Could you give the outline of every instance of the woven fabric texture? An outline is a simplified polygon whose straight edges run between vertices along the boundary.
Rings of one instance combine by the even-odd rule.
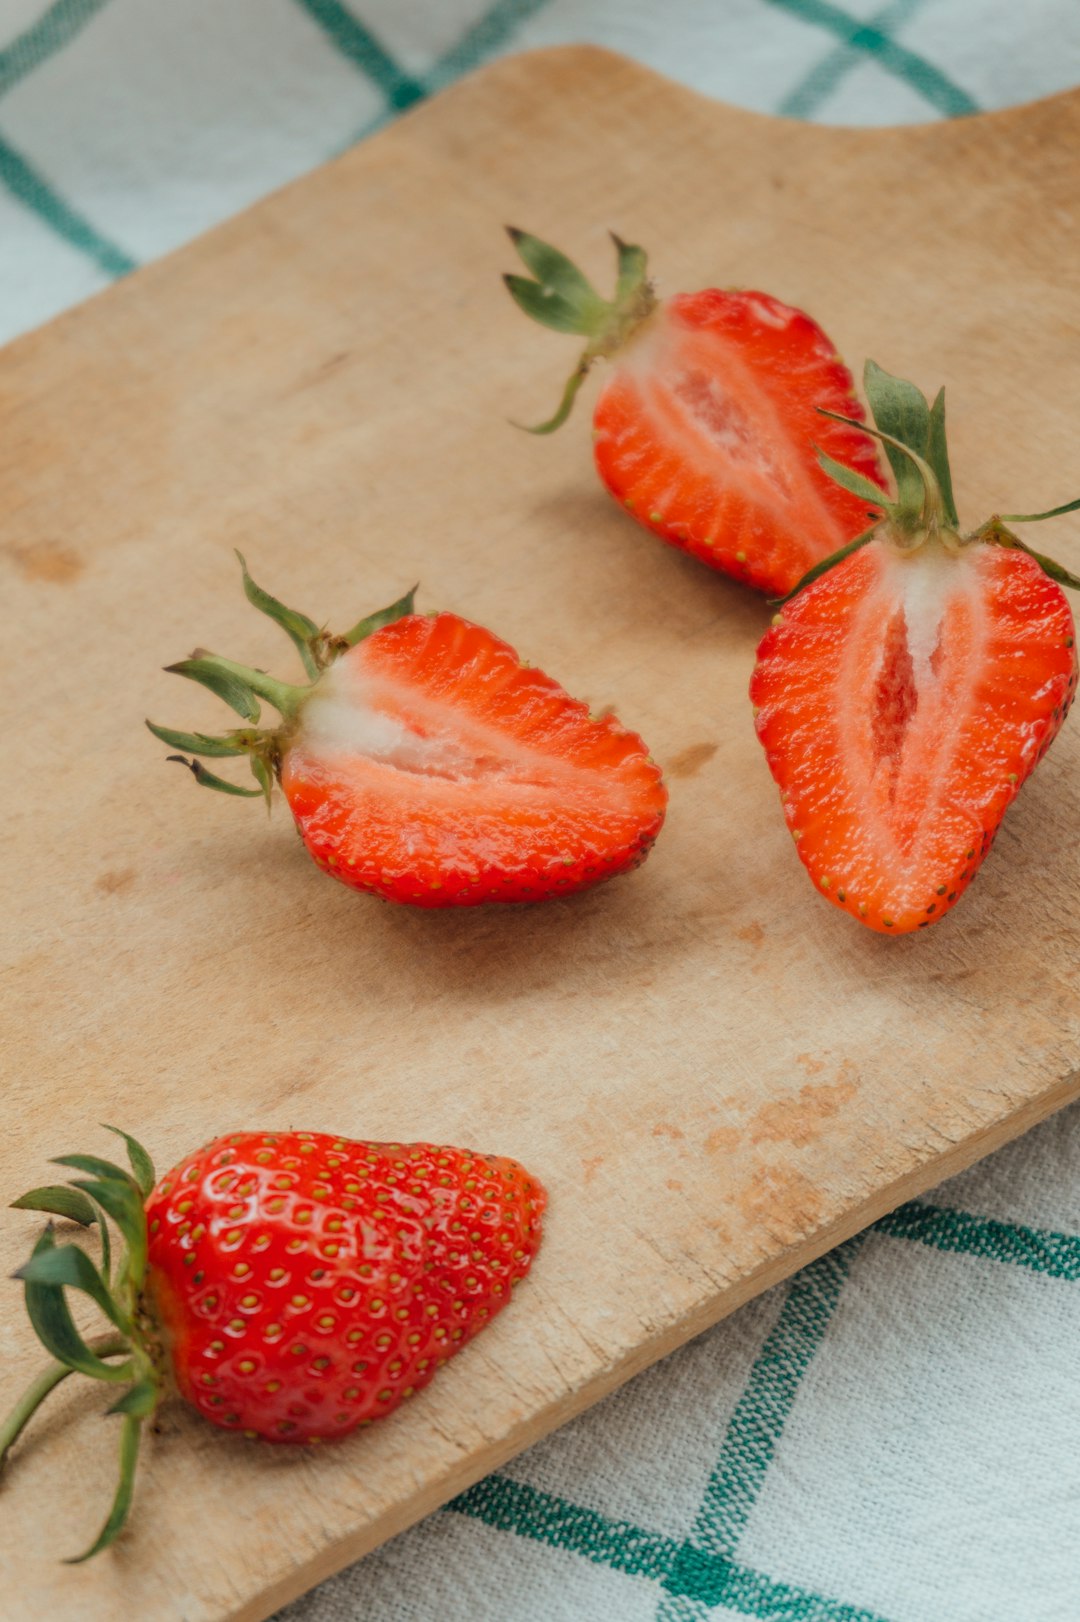
[[[1080,1597],[1080,1111],[1072,1109],[926,1199],[904,1207],[679,1352],[413,1530],[281,1612],[276,1622],[769,1622],[1077,1622]],[[588,39],[615,48],[707,94],[760,110],[848,125],[924,121],[1019,103],[1080,82],[1080,9],[1075,0],[664,0],[240,0],[0,0],[0,340],[36,324],[323,161],[478,64],[510,50]]]

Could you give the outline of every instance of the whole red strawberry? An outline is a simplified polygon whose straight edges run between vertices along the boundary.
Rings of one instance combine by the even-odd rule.
[[[546,1196],[540,1185],[515,1161],[451,1147],[364,1142],[305,1132],[244,1132],[219,1138],[183,1161],[157,1183],[146,1151],[126,1134],[132,1173],[92,1156],[65,1155],[56,1162],[88,1174],[66,1186],[37,1188],[14,1203],[99,1227],[106,1246],[110,1217],[127,1242],[127,1256],[114,1271],[106,1248],[100,1268],[75,1244],[57,1246],[51,1225],[18,1276],[24,1281],[28,1312],[41,1340],[59,1362],[18,1406],[0,1433],[1,1458],[47,1392],[73,1369],[127,1387],[111,1411],[124,1414],[120,1487],[112,1514],[85,1559],[117,1536],[130,1504],[139,1429],[170,1384],[213,1424],[274,1442],[307,1443],[334,1439],[387,1414],[431,1381],[438,1369],[503,1309],[537,1251]],[[86,1343],[74,1327],[63,1292],[69,1286],[84,1291],[102,1308],[113,1329],[102,1341]]]
[[[757,727],[801,858],[823,897],[875,930],[896,935],[930,926],[959,900],[987,854],[1004,813],[1061,728],[1077,689],[1077,658],[1073,618],[1061,584],[1080,589],[1080,579],[1025,546],[997,516],[967,535],[959,532],[946,447],[943,391],[931,407],[915,387],[867,363],[865,387],[897,478],[896,499],[877,501],[884,515],[870,530],[810,575],[785,605],[761,643],[751,688]],[[822,459],[835,477],[869,502],[875,495],[858,473]],[[1051,513],[1015,516],[1009,522],[1029,521],[1080,508],[1075,501]]]
[[[584,336],[588,342],[553,418],[530,431],[548,434],[566,420],[580,385],[597,358],[612,362],[594,411],[594,453],[599,474],[615,498],[652,532],[735,578],[768,593],[788,592],[812,565],[830,554],[866,527],[866,501],[829,481],[814,458],[813,441],[850,463],[877,486],[883,483],[874,446],[855,426],[814,416],[818,405],[858,420],[863,416],[850,376],[824,332],[808,315],[761,291],[712,289],[658,300],[647,278],[645,251],[614,238],[619,261],[615,298],[605,301],[564,254],[528,234],[511,229],[510,236],[533,277],[505,276],[509,291],[524,312],[544,326]]]
[[[222,736],[183,733],[148,722],[151,732],[170,745],[203,756],[247,755],[260,788],[242,789],[179,755],[201,784],[233,794],[270,797],[272,784],[279,781],[305,844],[320,868],[353,888],[423,908],[534,901],[570,894],[637,866],[647,855],[664,819],[667,790],[641,739],[611,716],[594,717],[546,674],[523,664],[508,643],[453,614],[420,615],[413,612],[412,595],[334,637],[254,585],[241,559],[247,598],[286,630],[299,650],[311,683],[297,687],[215,655],[200,653],[168,669],[202,683],[231,705],[249,725]],[[277,728],[256,730],[262,699],[281,713]]]

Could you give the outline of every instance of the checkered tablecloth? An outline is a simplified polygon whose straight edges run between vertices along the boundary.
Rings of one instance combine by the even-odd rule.
[[[278,1622],[725,1622],[1079,1622],[1080,1604],[1080,1113],[1073,1109],[928,1198],[903,1208],[675,1355],[403,1537],[282,1612]],[[1080,82],[1080,0],[537,0],[56,0],[0,0],[0,338],[20,332],[302,173],[482,61],[510,49],[594,39],[729,102],[837,123],[900,123],[1010,105]]]

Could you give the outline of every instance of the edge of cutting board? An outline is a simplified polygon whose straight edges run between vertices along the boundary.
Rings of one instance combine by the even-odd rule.
[[[1061,1109],[1080,1098],[1080,1068],[1065,1077],[1059,1087],[1035,1103],[942,1156],[928,1172],[924,1166],[877,1193],[839,1221],[819,1230],[806,1244],[775,1259],[726,1295],[718,1312],[713,1306],[688,1316],[670,1330],[640,1344],[634,1355],[607,1369],[551,1407],[538,1412],[500,1441],[480,1462],[475,1459],[446,1475],[436,1488],[418,1494],[408,1505],[395,1507],[247,1603],[228,1613],[228,1622],[267,1622],[274,1612],[411,1527],[522,1452],[588,1410],[630,1380],[764,1293],[900,1206],[1017,1139]]]

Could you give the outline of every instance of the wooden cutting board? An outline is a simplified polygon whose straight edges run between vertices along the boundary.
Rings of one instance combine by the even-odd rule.
[[[8,1067],[0,1188],[6,1198],[42,1176],[49,1153],[109,1145],[94,1123],[118,1121],[150,1145],[160,1166],[227,1128],[289,1125],[356,1135],[457,1140],[521,1157],[550,1187],[550,1223],[539,1265],[507,1315],[387,1425],[326,1451],[276,1451],[223,1436],[173,1403],[147,1446],[130,1534],[88,1569],[58,1565],[96,1530],[111,1491],[116,1435],[97,1390],[61,1391],[14,1454],[3,1489],[5,1616],[104,1622],[252,1622],[407,1525],[724,1314],[892,1207],[1030,1126],[1080,1090],[1077,990],[1080,730],[1073,722],[1013,811],[973,894],[925,936],[878,938],[820,902],[794,856],[744,697],[765,604],[641,532],[603,495],[592,472],[586,408],[550,442],[507,427],[550,410],[575,349],[527,325],[500,289],[507,220],[560,242],[607,286],[611,228],[649,246],[662,290],[756,284],[815,313],[856,366],[867,353],[930,390],[947,383],[961,514],[1045,507],[1077,494],[1080,369],[1080,230],[1074,190],[1080,95],[954,124],[869,132],[802,127],[718,106],[615,57],[584,47],[525,56],[492,66],[321,170],[0,355],[0,507],[11,718],[5,731]],[[199,644],[289,673],[288,644],[243,602],[232,548],[240,546],[259,581],[317,618],[343,623],[421,579],[422,600],[486,622],[596,707],[612,702],[669,770],[670,821],[645,869],[587,896],[538,908],[423,915],[355,896],[314,869],[284,814],[197,792],[142,729],[142,717],[213,727],[223,712],[159,668]],[[40,1361],[10,1284],[0,1334],[4,1407]],[[25,1256],[37,1224],[10,1211],[0,1225],[5,1271]],[[1045,548],[1080,566],[1077,525],[1044,529]]]

